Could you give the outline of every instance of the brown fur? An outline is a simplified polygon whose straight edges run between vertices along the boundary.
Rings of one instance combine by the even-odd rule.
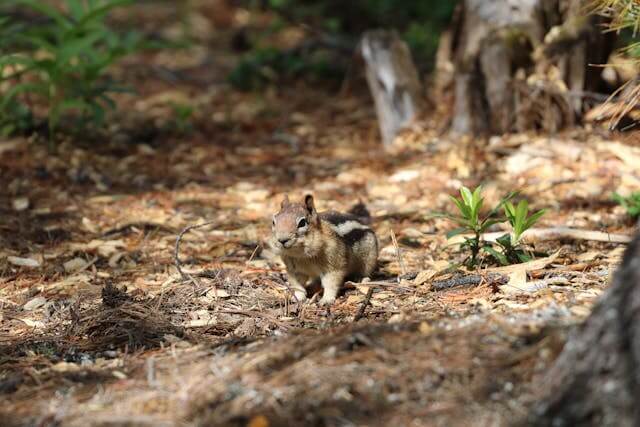
[[[286,267],[290,284],[298,301],[303,301],[307,298],[305,286],[308,280],[320,279],[324,292],[320,304],[332,304],[345,280],[368,277],[373,273],[377,263],[378,243],[374,232],[354,216],[335,212],[317,213],[312,195],[306,195],[302,203],[292,203],[286,196],[282,203],[280,211],[274,215],[273,220],[271,245],[281,256]]]

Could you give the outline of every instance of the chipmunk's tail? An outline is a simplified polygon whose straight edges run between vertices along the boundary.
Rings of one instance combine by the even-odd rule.
[[[372,217],[371,214],[362,201],[360,201],[350,209],[348,213],[358,218],[363,224],[370,225],[372,221]]]

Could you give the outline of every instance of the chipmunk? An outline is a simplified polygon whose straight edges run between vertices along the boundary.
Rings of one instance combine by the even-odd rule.
[[[319,278],[324,292],[319,304],[328,306],[334,302],[341,287],[347,279],[369,278],[376,266],[378,254],[378,240],[373,230],[365,224],[366,220],[355,215],[330,211],[318,213],[315,208],[313,196],[307,194],[301,203],[291,203],[287,195],[282,202],[280,211],[273,216],[271,245],[280,255],[286,267],[289,281],[298,302],[307,300],[305,285],[307,281]],[[369,217],[369,213],[361,205],[352,213]]]

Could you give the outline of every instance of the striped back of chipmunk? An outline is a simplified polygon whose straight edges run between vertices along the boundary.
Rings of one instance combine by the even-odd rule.
[[[333,231],[348,245],[352,246],[357,242],[361,240],[369,234],[376,236],[371,228],[363,223],[359,218],[353,215],[332,211],[319,213],[320,219],[328,223]]]

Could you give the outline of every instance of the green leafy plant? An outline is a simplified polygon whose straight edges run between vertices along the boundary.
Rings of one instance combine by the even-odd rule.
[[[527,201],[522,200],[516,206],[510,201],[517,193],[511,193],[505,197],[485,215],[481,214],[484,203],[481,185],[473,191],[463,186],[460,190],[460,197],[450,196],[458,211],[457,215],[440,214],[455,223],[459,227],[447,233],[447,238],[462,234],[468,234],[460,245],[460,249],[469,251],[470,255],[462,263],[470,268],[477,266],[483,260],[482,253],[503,265],[528,261],[532,258],[532,254],[524,249],[520,241],[523,233],[530,228],[544,215],[545,211],[540,210],[530,215]],[[495,242],[485,241],[482,236],[492,225],[507,222],[511,225],[512,232],[499,237]],[[505,216],[498,215],[502,208]]]
[[[24,108],[16,108],[16,104],[28,107],[30,112],[34,111],[30,106],[34,104],[44,107],[49,136],[51,140],[64,115],[73,113],[82,120],[78,123],[102,126],[106,111],[115,108],[115,103],[110,94],[126,90],[107,76],[106,72],[109,67],[122,57],[139,48],[139,38],[133,31],[122,35],[110,30],[104,21],[113,8],[131,4],[131,0],[66,0],[66,13],[39,0],[15,0],[14,4],[43,16],[45,20],[37,25],[18,23],[0,25],[0,36],[3,40],[0,61],[0,115],[5,121],[15,119],[16,114],[24,116]],[[3,131],[8,132],[14,130],[4,124]]]
[[[496,258],[501,264],[505,265],[513,263],[526,262],[532,260],[532,254],[521,247],[520,242],[522,234],[531,227],[547,212],[543,209],[529,215],[529,209],[527,200],[521,200],[516,207],[508,200],[504,205],[504,212],[507,220],[513,229],[512,233],[503,235],[496,240],[502,251]]]
[[[615,193],[613,195],[613,199],[618,203],[625,208],[629,216],[633,218],[640,218],[640,192],[635,192],[626,197],[619,195],[621,194]]]
[[[192,117],[194,112],[194,107],[190,105],[186,104],[176,103],[172,103],[171,106],[173,113],[172,127],[175,132],[182,135],[190,133],[193,129]]]
[[[460,198],[449,196],[458,209],[459,215],[443,215],[458,225],[459,227],[447,233],[447,238],[462,234],[472,234],[472,237],[465,237],[465,241],[461,245],[461,249],[467,248],[471,253],[469,257],[463,263],[470,267],[477,265],[479,255],[482,249],[491,251],[490,244],[484,241],[481,236],[493,225],[504,221],[503,218],[495,217],[500,208],[511,196],[511,194],[504,199],[484,217],[480,215],[484,202],[482,195],[482,187],[478,186],[473,192],[468,188],[463,186],[460,190]]]

